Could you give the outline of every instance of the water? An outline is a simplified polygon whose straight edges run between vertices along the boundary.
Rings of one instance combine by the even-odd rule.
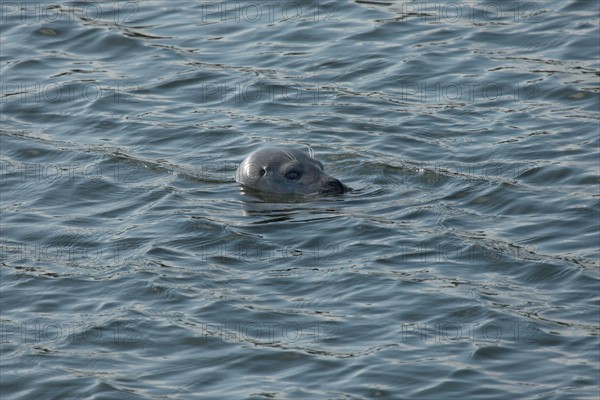
[[[593,1],[435,2],[344,1],[236,3],[167,1],[2,3],[1,242],[1,399],[309,398],[504,399],[511,398],[596,399],[599,391],[599,96],[598,3]],[[266,143],[313,150],[328,172],[354,189],[351,193],[303,202],[264,202],[241,193],[232,175],[243,157]]]

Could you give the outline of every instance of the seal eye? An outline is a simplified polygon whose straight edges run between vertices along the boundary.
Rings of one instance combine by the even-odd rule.
[[[261,168],[260,173],[259,171],[260,176],[264,176],[266,174],[266,170],[265,168]]]
[[[300,172],[296,171],[290,171],[285,175],[286,179],[291,180],[295,180],[299,179],[301,175]]]

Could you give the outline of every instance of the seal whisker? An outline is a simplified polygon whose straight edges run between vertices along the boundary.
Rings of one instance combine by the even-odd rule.
[[[293,161],[297,161],[297,158],[291,154],[287,151],[283,149],[281,149],[282,152],[287,155],[289,159]]]

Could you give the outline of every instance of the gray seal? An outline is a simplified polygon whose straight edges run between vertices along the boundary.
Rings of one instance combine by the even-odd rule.
[[[255,151],[248,155],[239,166],[235,174],[235,180],[245,187],[254,189],[262,192],[283,195],[318,195],[341,194],[348,191],[348,187],[336,179],[324,172],[323,164],[308,154],[300,150],[275,147],[267,147]]]

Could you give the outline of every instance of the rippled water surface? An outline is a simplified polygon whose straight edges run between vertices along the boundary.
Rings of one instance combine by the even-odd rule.
[[[1,41],[1,399],[303,399],[531,399],[596,399],[599,394],[599,92],[599,3],[585,0],[447,2],[383,1],[306,1],[250,2],[121,1],[117,2],[3,2]],[[326,171],[354,189],[347,194],[308,199],[265,199],[241,192],[233,173],[246,154],[267,144],[314,151]]]

